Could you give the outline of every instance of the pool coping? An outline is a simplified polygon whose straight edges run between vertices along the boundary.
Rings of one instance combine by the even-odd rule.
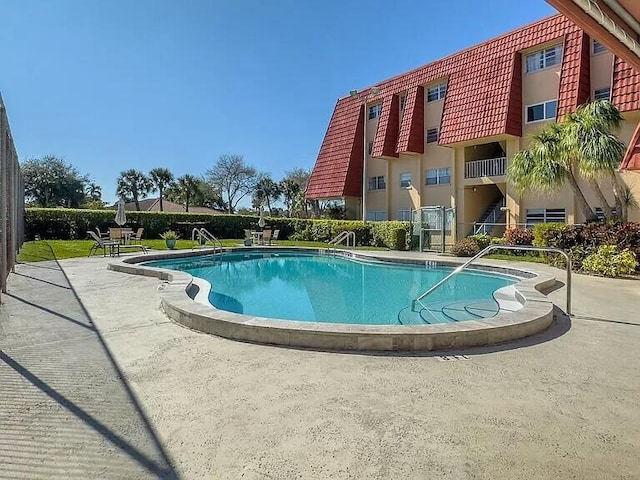
[[[551,287],[557,282],[555,276],[540,274],[519,268],[503,267],[478,263],[471,270],[489,271],[522,277],[514,286],[524,307],[514,312],[502,313],[490,318],[453,323],[397,326],[393,325],[360,325],[282,320],[232,313],[193,300],[194,290],[200,287],[189,273],[139,265],[146,261],[207,255],[221,250],[210,248],[191,251],[180,251],[133,256],[110,262],[107,268],[113,271],[158,278],[164,282],[159,291],[162,309],[171,319],[191,329],[231,339],[258,343],[331,350],[398,351],[421,351],[455,349],[491,345],[523,338],[545,330],[553,321],[553,302],[540,292]],[[336,254],[356,259],[415,264],[435,266],[460,266],[460,261],[389,257],[375,251],[341,250]],[[325,254],[326,249],[299,247],[230,247],[222,250],[226,252],[241,251],[258,251],[269,252],[297,250]]]

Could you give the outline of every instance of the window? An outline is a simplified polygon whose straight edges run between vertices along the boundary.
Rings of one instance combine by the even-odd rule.
[[[426,170],[426,178],[425,185],[437,185],[450,184],[451,177],[450,176],[450,168],[441,168],[439,169],[430,169]]]
[[[593,42],[593,46],[592,50],[593,54],[597,54],[600,53],[608,51],[607,50],[607,48],[602,44],[596,40],[594,38]]]
[[[383,176],[377,176],[373,177],[369,177],[369,190],[382,190],[386,189],[385,177]]]
[[[540,121],[544,120],[555,119],[557,111],[557,100],[553,100],[545,102],[539,104],[528,106],[526,108],[526,122],[528,123]]]
[[[560,209],[526,209],[526,222],[527,226],[539,223],[548,223],[552,222],[559,223],[565,223],[565,219],[566,217],[564,208]]]
[[[595,210],[596,215],[599,221],[600,220],[604,220],[605,218],[604,209],[603,211],[602,207],[596,207]],[[617,211],[616,207],[613,207],[612,210],[614,215],[618,214],[617,213]]]
[[[437,127],[435,128],[431,128],[427,130],[426,138],[426,142],[429,143],[434,143],[438,141],[438,134],[439,132]]]
[[[412,219],[411,210],[398,210],[397,215],[397,220],[400,221],[411,221]]]
[[[411,173],[402,173],[400,176],[400,186],[403,188],[407,188],[411,186]]]
[[[368,153],[370,156],[373,150],[373,146],[374,142],[372,141],[370,142],[368,142]]]
[[[382,104],[378,104],[370,107],[369,108],[369,114],[368,118],[370,119],[374,119],[380,116],[382,108]]]
[[[367,221],[386,221],[387,219],[387,211],[385,210],[381,210],[379,211],[367,211]]]
[[[594,91],[593,100],[610,100],[611,98],[611,90],[610,86],[605,88],[597,89]]]
[[[447,87],[446,83],[444,83],[431,87],[427,88],[427,101],[430,102],[439,100],[444,99],[446,92]]]
[[[407,99],[407,95],[403,95],[400,99],[400,110],[401,112],[404,111],[406,104]]]
[[[529,73],[551,67],[560,63],[562,58],[562,45],[558,45],[527,55],[526,58],[526,72]]]

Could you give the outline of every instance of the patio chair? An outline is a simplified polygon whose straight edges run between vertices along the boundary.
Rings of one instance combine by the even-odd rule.
[[[270,246],[272,241],[275,243],[276,240],[278,240],[280,230],[279,229],[275,229],[273,232],[273,234],[269,242],[269,244]]]
[[[262,243],[264,244],[268,241],[270,246],[271,242],[272,236],[272,230],[270,229],[264,229],[262,233],[263,233],[262,238]]]
[[[109,228],[109,236],[110,240],[120,242],[122,239],[122,229],[120,228]]]
[[[106,252],[108,247],[111,257],[117,253],[119,254],[119,249],[120,245],[119,241],[106,240],[97,235],[96,232],[91,231],[87,231],[87,234],[95,241],[89,252],[88,257],[90,257],[94,251],[96,251],[101,248],[103,251],[103,257],[106,256]]]
[[[143,227],[139,227],[136,232],[136,233],[130,236],[130,242],[137,242],[139,243],[141,241],[144,230],[144,228]]]
[[[96,230],[98,234],[99,237],[104,240],[110,240],[110,235],[108,231],[106,232],[101,232],[99,227],[97,226],[96,225]]]

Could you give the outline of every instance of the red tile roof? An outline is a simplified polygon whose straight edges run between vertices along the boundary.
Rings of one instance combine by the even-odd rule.
[[[588,101],[590,97],[590,43],[589,38],[583,31],[577,30],[569,33],[565,36],[563,61],[559,86],[557,117],[559,120],[565,115],[573,111],[580,105]]]
[[[448,82],[438,143],[444,145],[504,134],[522,136],[522,51],[547,42],[564,39],[564,53],[558,100],[558,112],[563,115],[589,98],[589,41],[587,36],[567,18],[558,14],[377,84],[384,104],[372,156],[388,155],[397,124],[392,119],[393,97],[407,93],[407,100],[397,134],[397,153],[424,153],[424,87],[442,80]],[[338,101],[314,168],[307,193],[307,198],[326,198],[352,195],[361,197],[362,151],[362,124],[364,120],[360,101],[344,97]],[[640,109],[637,86],[639,81],[638,74],[624,63],[616,61],[617,69],[614,73],[613,102],[623,109]],[[348,179],[358,184],[347,184]]]
[[[620,168],[622,170],[640,170],[640,123],[636,128],[628,147]]]
[[[398,157],[396,150],[397,139],[398,137],[400,104],[398,95],[386,96],[383,103],[382,110],[378,125],[372,152],[372,157],[380,157],[384,156],[391,157]]]
[[[640,109],[640,92],[638,91],[640,83],[640,74],[627,63],[616,57],[614,61],[613,73],[612,96],[612,102],[619,108],[621,112],[637,110]]]

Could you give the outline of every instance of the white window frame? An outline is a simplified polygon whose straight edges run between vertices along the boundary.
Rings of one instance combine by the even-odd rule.
[[[595,39],[592,39],[592,55],[597,55],[603,53],[608,52],[608,50],[606,46],[600,42]]]
[[[558,44],[547,48],[530,53],[525,56],[525,71],[527,74],[541,71],[562,64],[563,48],[562,44]],[[557,60],[553,63],[549,64],[550,57]],[[532,67],[530,70],[530,59],[534,59],[531,63]],[[551,55],[552,51],[554,55]]]
[[[369,141],[368,144],[368,155],[371,155],[373,150],[374,142],[375,141]]]
[[[405,172],[400,174],[400,187],[403,188],[410,188],[412,184],[412,174],[409,172]]]
[[[397,220],[400,221],[411,221],[412,219],[412,210],[410,209],[399,209],[397,212]]]
[[[439,129],[438,127],[435,127],[427,129],[426,134],[425,140],[427,144],[433,143],[437,143],[439,139]]]
[[[373,221],[371,222],[380,221],[386,221],[387,219],[387,211],[385,210],[380,210],[376,211],[368,210],[367,213],[367,221]]]
[[[369,106],[368,117],[369,121],[370,120],[377,118],[381,115],[382,107],[382,103],[377,103],[379,104]]]
[[[386,184],[385,177],[383,176],[372,176],[374,177],[369,177],[368,182],[369,190],[372,191],[385,190],[386,188]]]
[[[425,186],[450,185],[451,183],[451,167],[440,167],[442,168],[428,169],[425,172]],[[429,183],[429,179],[435,179],[435,182]]]
[[[407,94],[405,94],[400,97],[400,111],[403,112],[406,107],[407,98]]]
[[[526,209],[526,214],[525,219],[527,227],[533,225],[540,223],[566,223],[566,209],[562,208],[556,209],[549,209],[544,208],[540,209]],[[536,215],[536,220],[532,221],[529,220],[530,216]],[[563,219],[560,221],[558,215],[561,211],[563,215]]]
[[[525,123],[529,124],[534,123],[551,120],[555,120],[557,117],[558,100],[556,99],[549,100],[525,106],[525,112],[524,110],[525,119]],[[543,105],[544,115],[543,119],[533,120],[529,121],[528,116],[528,112],[529,108],[537,107]],[[547,117],[547,105],[555,102],[556,106],[555,107],[555,115],[552,117]]]
[[[427,102],[433,102],[445,99],[447,88],[447,82],[427,87]]]
[[[597,100],[606,100],[610,101],[611,99],[611,87],[604,87],[602,88],[596,89],[593,91],[593,95],[592,97],[594,101]],[[606,98],[598,98],[598,96],[602,96],[601,95],[606,92],[607,94]]]

